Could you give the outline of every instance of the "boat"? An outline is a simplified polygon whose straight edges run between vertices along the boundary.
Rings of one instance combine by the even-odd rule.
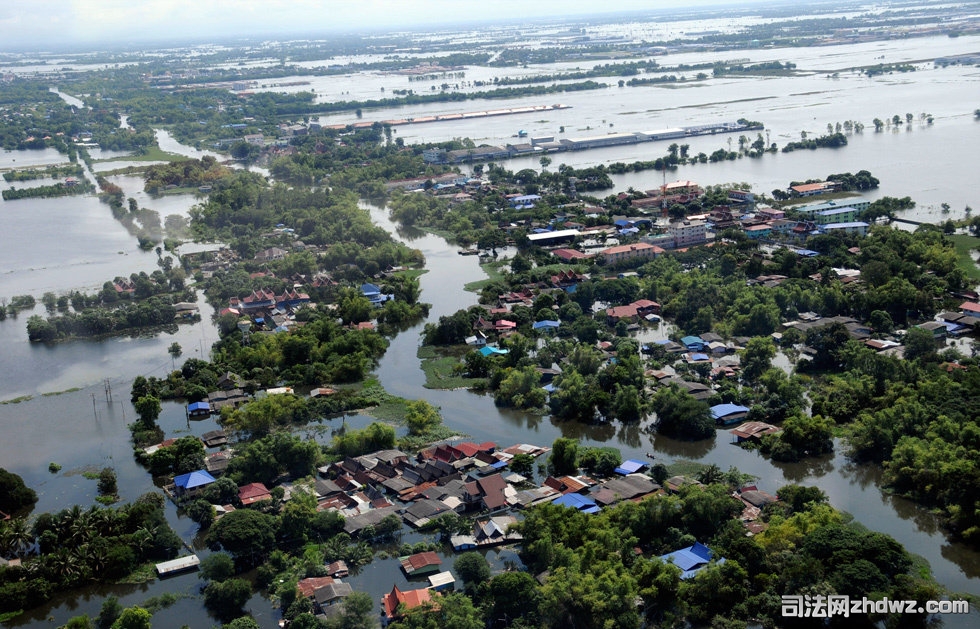
[[[527,137],[528,134],[526,130],[522,129],[518,131],[518,137],[524,138],[522,137]]]

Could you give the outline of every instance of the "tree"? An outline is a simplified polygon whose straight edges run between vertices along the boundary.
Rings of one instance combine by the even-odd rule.
[[[201,578],[211,581],[219,582],[224,581],[234,576],[235,572],[234,561],[231,556],[226,553],[218,552],[210,555],[200,562],[200,574]]]
[[[175,341],[168,348],[168,352],[174,359],[179,358],[182,354],[182,348],[179,343]]]
[[[250,616],[242,616],[235,619],[230,622],[223,625],[226,629],[261,629],[259,624]]]
[[[98,486],[99,493],[104,496],[115,496],[117,493],[117,479],[115,471],[111,468],[107,467],[102,469],[99,475]]]
[[[251,586],[249,582],[243,579],[234,578],[225,581],[209,583],[204,590],[204,601],[206,606],[220,616],[226,618],[238,613],[251,596]]]
[[[576,440],[568,438],[558,438],[553,442],[552,451],[549,461],[549,466],[555,475],[569,475],[577,473],[578,443]]]
[[[470,551],[462,554],[454,561],[454,568],[468,589],[476,586],[490,579],[491,573],[489,565],[484,556],[478,552]]]
[[[374,612],[374,601],[369,594],[362,592],[354,592],[344,599],[343,608],[339,617],[328,622],[328,628],[333,629],[374,629],[377,625]]]
[[[658,417],[657,429],[659,433],[681,439],[690,440],[706,439],[715,436],[715,423],[711,415],[710,408],[707,403],[697,400],[685,391],[680,389],[675,385],[657,392],[652,401],[652,406]]]
[[[490,580],[489,586],[490,600],[493,604],[490,614],[491,619],[497,621],[502,619],[508,624],[522,618],[526,626],[537,626],[538,612],[541,596],[537,581],[528,572],[516,571],[501,574]]]
[[[911,327],[906,333],[903,339],[904,351],[904,358],[907,360],[932,360],[936,358],[937,354],[937,349],[936,342],[931,332],[917,327]]]
[[[425,400],[416,400],[407,403],[406,422],[409,430],[409,434],[414,435],[424,434],[441,423],[441,419],[438,409],[433,406]]]
[[[118,619],[111,625],[111,629],[150,629],[152,615],[148,610],[141,607],[136,606],[124,609]]]
[[[96,626],[100,629],[109,629],[120,616],[123,612],[123,608],[119,602],[117,597],[110,595],[103,601],[100,612],[96,619]]]
[[[755,383],[763,373],[770,368],[772,359],[775,355],[776,349],[770,337],[753,337],[746,345],[745,349],[741,351],[742,377],[746,382]]]
[[[21,476],[10,472],[0,467],[0,511],[8,513],[16,512],[37,502],[38,498],[36,493],[25,484]]]
[[[275,518],[260,512],[248,509],[240,509],[224,515],[212,528],[208,537],[209,546],[215,548],[220,547],[232,554],[237,564],[246,567],[258,565],[274,547],[276,524]]]
[[[520,453],[513,457],[510,462],[510,469],[515,473],[525,477],[530,477],[533,473],[534,459],[531,455],[524,453]]]
[[[577,465],[591,474],[602,476],[611,476],[622,461],[621,453],[618,449],[609,447],[587,447],[579,449]]]
[[[135,404],[135,408],[140,420],[144,425],[149,426],[154,425],[159,416],[162,411],[162,407],[159,399],[151,395],[147,395],[138,399]]]

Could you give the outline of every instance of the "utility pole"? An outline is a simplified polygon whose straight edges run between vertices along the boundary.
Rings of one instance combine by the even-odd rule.
[[[107,403],[111,405],[112,401],[112,396],[110,380],[107,377],[104,381],[104,386]]]

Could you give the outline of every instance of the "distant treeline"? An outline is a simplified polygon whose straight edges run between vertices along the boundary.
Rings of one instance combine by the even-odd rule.
[[[46,198],[88,193],[94,191],[94,186],[86,180],[80,180],[76,185],[68,186],[61,182],[52,185],[18,189],[2,190],[2,197],[5,201],[29,198]]]
[[[24,181],[34,180],[44,178],[55,178],[72,176],[77,177],[83,177],[83,170],[81,166],[76,164],[60,166],[49,166],[43,169],[14,170],[3,173],[3,177],[7,182]]]
[[[283,116],[315,114],[375,108],[395,107],[406,105],[439,102],[450,102],[483,99],[504,99],[576,91],[602,89],[609,85],[591,80],[572,84],[553,84],[549,86],[528,86],[516,88],[503,88],[487,91],[467,93],[455,92],[442,92],[430,94],[411,94],[396,98],[373,99],[362,101],[343,101],[328,103],[314,103],[312,99],[287,103],[276,103],[275,114]]]
[[[130,329],[175,323],[176,311],[173,305],[163,298],[152,297],[142,301],[114,309],[100,308],[87,309],[80,313],[67,313],[45,319],[38,315],[31,316],[26,324],[30,341],[45,342],[74,337],[96,336],[124,331]]]

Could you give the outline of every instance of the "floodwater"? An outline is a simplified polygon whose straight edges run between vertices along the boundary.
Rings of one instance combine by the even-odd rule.
[[[574,106],[536,122],[520,116],[397,128],[396,136],[415,141],[471,136],[485,142],[505,142],[521,127],[533,135],[556,134],[562,124],[569,136],[652,129],[745,117],[764,121],[775,143],[798,138],[801,130],[822,134],[826,123],[858,118],[868,127],[845,147],[686,167],[670,175],[707,184],[746,180],[762,191],[785,187],[789,181],[866,168],[883,182],[879,194],[914,197],[923,211],[945,200],[956,213],[967,203],[980,207],[970,186],[975,179],[972,156],[980,125],[972,120],[980,73],[974,68],[924,69],[916,73],[867,79],[855,76],[711,80],[678,88],[619,88],[513,101],[449,103],[372,112],[369,119],[560,102]],[[26,342],[26,312],[0,323],[0,400],[33,395],[32,400],[0,405],[0,460],[4,467],[21,475],[41,495],[35,513],[94,502],[96,485],[78,472],[114,465],[124,501],[154,489],[153,480],[133,461],[126,426],[135,416],[127,392],[137,374],[162,376],[175,365],[165,349],[174,341],[181,343],[184,358],[206,355],[217,334],[210,321],[211,309],[199,297],[204,323],[179,326],[176,332],[39,346]],[[549,445],[557,436],[579,437],[585,444],[617,446],[626,458],[654,454],[657,461],[697,460],[754,474],[769,492],[788,482],[818,485],[834,503],[871,529],[885,532],[928,560],[938,581],[952,592],[980,593],[980,553],[948,540],[935,517],[909,501],[882,493],[878,468],[849,463],[839,443],[835,455],[795,464],[777,464],[730,444],[728,431],[719,430],[715,441],[680,443],[649,432],[646,423],[634,426],[564,423],[496,407],[491,397],[466,391],[428,391],[416,357],[422,324],[396,335],[376,371],[383,385],[395,395],[426,399],[441,408],[446,424],[476,439]],[[94,197],[12,201],[0,204],[0,296],[96,288],[111,277],[156,269],[156,253],[139,251],[135,240]],[[14,626],[54,626],[79,613],[97,614],[102,599],[111,590],[128,606],[169,590],[191,595],[155,616],[155,625],[213,625],[197,597],[198,577],[190,574],[141,586],[94,589],[62,597],[9,623]],[[476,295],[462,291],[463,284],[484,278],[477,258],[457,256],[456,248],[437,236],[394,227],[383,209],[368,207],[375,221],[426,255],[429,272],[421,276],[423,299],[433,304],[428,322],[476,303]],[[887,63],[964,52],[980,47],[980,37],[922,39],[830,48],[746,52],[754,61],[779,57],[822,72],[870,63],[883,54]],[[666,146],[653,143],[555,156],[555,169],[562,161],[574,165],[653,158],[662,155]],[[350,578],[353,587],[377,596],[404,581],[390,560],[380,560]],[[115,176],[128,195],[161,214],[184,213],[196,201],[192,195],[157,198],[142,195],[139,177]],[[935,124],[875,134],[870,119],[908,111],[933,113]],[[167,403],[161,421],[169,437],[213,430],[214,421],[187,422],[181,404]],[[54,150],[0,153],[0,169],[65,162]],[[660,172],[616,176],[617,189],[650,189],[660,183]],[[168,506],[168,518],[186,543],[199,548],[195,525]],[[162,149],[198,157],[212,153],[183,146],[162,130],[157,134]],[[247,605],[263,626],[270,626],[277,615],[258,595]],[[727,147],[727,137],[717,136],[691,140],[693,152]],[[976,626],[976,615],[945,618],[946,627]],[[508,167],[540,167],[534,158],[508,163]],[[493,557],[497,567],[517,558],[505,552]],[[46,471],[51,460],[65,466],[57,475]],[[666,333],[666,327],[646,333],[655,337]],[[354,119],[349,114],[322,121]],[[369,420],[350,417],[352,426]],[[328,431],[339,421],[324,422]]]

